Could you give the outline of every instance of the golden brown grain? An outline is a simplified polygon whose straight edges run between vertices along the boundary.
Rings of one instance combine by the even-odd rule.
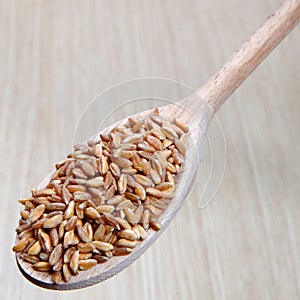
[[[52,248],[53,248],[51,242],[50,238],[48,234],[39,229],[38,236],[39,241],[41,246],[44,251],[48,253],[51,252]]]
[[[100,214],[99,213],[96,209],[92,207],[89,207],[85,209],[85,215],[89,218],[95,220],[100,218]]]
[[[93,259],[87,259],[85,260],[80,260],[79,263],[79,269],[83,271],[86,270],[87,270],[93,267],[97,264],[97,260]]]
[[[98,212],[103,214],[104,213],[111,213],[115,210],[115,206],[111,205],[99,205],[101,206],[97,206],[96,208]]]
[[[40,252],[38,256],[40,260],[45,261],[49,261],[49,257],[50,257],[49,253],[47,253],[43,251],[41,252]]]
[[[24,255],[23,253],[21,257],[25,260],[23,261],[25,261],[29,263],[34,264],[38,262],[39,262],[39,258],[36,256],[31,255],[24,253]]]
[[[41,242],[37,241],[28,249],[28,254],[31,255],[36,255],[40,253],[42,248],[41,247],[40,243]]]
[[[65,232],[63,241],[63,245],[64,249],[67,249],[72,243],[72,242],[74,235],[74,230],[70,230],[70,231]]]
[[[183,123],[178,119],[176,118],[173,119],[174,124],[178,127],[183,131],[186,133],[189,131],[189,128]]]
[[[51,253],[49,259],[49,263],[52,265],[54,265],[62,258],[63,250],[62,244],[60,244],[56,246]]]
[[[55,284],[60,284],[62,281],[62,276],[61,271],[57,271],[52,274],[52,279]]]
[[[137,236],[135,232],[133,230],[127,229],[125,230],[123,230],[119,232],[119,236],[120,238],[124,238],[130,240],[137,240]]]
[[[155,230],[157,231],[161,229],[161,225],[160,222],[156,221],[150,221],[150,227]]]
[[[94,240],[97,241],[103,241],[105,234],[105,228],[103,224],[100,224],[94,234]]]
[[[61,258],[52,268],[52,269],[54,272],[62,270],[63,266],[63,261]]]
[[[163,196],[162,192],[159,190],[155,188],[147,188],[146,191],[147,194],[152,196],[156,198],[162,198]]]
[[[127,255],[131,253],[132,253],[133,249],[131,248],[115,248],[112,252],[113,255],[116,256],[122,256]]]
[[[71,258],[70,263],[70,267],[74,275],[78,273],[79,261],[79,252],[78,250],[74,252]]]
[[[57,228],[51,228],[49,232],[49,236],[51,241],[51,243],[53,246],[57,246],[59,242],[59,237]]]
[[[33,266],[34,269],[38,271],[45,272],[47,272],[51,270],[51,267],[50,263],[46,262],[36,262]]]
[[[77,222],[78,218],[77,216],[72,216],[68,221],[66,225],[65,226],[65,230],[68,231],[69,231],[74,229]]]
[[[83,242],[87,243],[91,242],[91,240],[88,234],[83,226],[79,225],[77,225],[76,228],[77,228],[77,232],[79,237]]]
[[[74,247],[69,247],[65,252],[63,256],[63,262],[68,264],[70,261],[73,255],[76,250],[76,248]]]
[[[129,248],[133,248],[137,246],[138,242],[139,241],[134,240],[136,241],[129,240],[122,238],[123,239],[119,239],[116,243],[116,246],[121,247]]]
[[[29,243],[30,241],[28,237],[25,237],[23,238],[19,241],[17,242],[13,248],[13,251],[18,252],[20,252],[24,250]]]
[[[53,228],[59,225],[63,220],[63,216],[61,215],[56,215],[48,219],[47,220],[44,224],[43,222],[43,227],[46,228]]]
[[[141,241],[146,239],[148,230],[161,230],[159,220],[175,195],[178,176],[182,169],[186,148],[188,127],[175,117],[171,122],[159,114],[157,108],[150,116],[129,118],[127,123],[117,126],[107,134],[100,134],[98,140],[89,141],[83,145],[75,145],[74,150],[66,159],[56,164],[56,170],[48,185],[43,189],[33,189],[31,197],[19,200],[24,207],[20,214],[21,218],[17,230],[17,241],[12,250],[16,252],[37,271],[50,272],[54,283],[59,284],[67,282],[80,271],[88,270],[98,263],[104,263],[114,256],[129,255]]]
[[[71,271],[69,265],[65,263],[62,268],[63,275],[65,282],[68,282],[71,278],[72,276]]]
[[[82,253],[87,253],[93,251],[95,248],[93,244],[91,243],[79,243],[77,246],[78,250]]]
[[[74,213],[75,203],[74,201],[70,201],[67,208],[64,213],[64,218],[67,219],[71,218],[72,217]]]
[[[145,210],[143,213],[142,220],[142,224],[145,230],[147,231],[149,228],[150,214],[149,210]]]
[[[118,189],[120,195],[121,193],[121,195],[125,193],[127,186],[127,178],[126,174],[122,174],[120,177],[120,179],[118,181]]]
[[[27,219],[29,223],[33,223],[39,219],[43,214],[46,208],[47,207],[43,204],[40,205],[36,207],[29,213],[28,218],[29,219]]]
[[[95,247],[97,249],[103,251],[109,251],[113,249],[113,245],[112,244],[100,241],[93,241],[92,243]]]

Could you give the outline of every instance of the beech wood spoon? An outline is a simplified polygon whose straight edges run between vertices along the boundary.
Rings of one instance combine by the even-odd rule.
[[[96,284],[109,278],[126,268],[144,253],[167,227],[174,217],[186,198],[189,192],[199,166],[197,159],[200,144],[210,121],[214,114],[229,97],[260,63],[298,23],[300,18],[300,0],[287,0],[280,6],[278,10],[271,15],[265,22],[232,56],[196,93],[183,100],[171,105],[165,106],[160,108],[160,114],[169,118],[177,117],[190,128],[190,138],[195,144],[187,149],[186,156],[185,169],[177,185],[176,194],[161,220],[162,228],[159,232],[149,229],[147,238],[138,245],[130,255],[113,257],[103,264],[98,264],[94,268],[80,273],[72,278],[69,282],[60,284],[53,284],[50,274],[35,271],[30,263],[25,262],[17,253],[16,258],[19,269],[26,278],[35,284],[42,287],[50,289],[65,290],[77,289]],[[53,175],[52,171],[44,180],[40,185],[39,188],[45,187]],[[104,132],[109,132],[116,124],[104,129]],[[147,115],[150,111],[146,111],[136,115]],[[190,117],[191,114],[197,118]]]

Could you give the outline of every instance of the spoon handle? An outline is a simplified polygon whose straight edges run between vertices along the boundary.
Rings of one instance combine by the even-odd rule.
[[[251,73],[260,63],[281,41],[297,24],[300,19],[300,0],[286,0],[279,8],[276,12],[274,12],[256,32],[243,44],[239,50],[235,52],[229,60],[198,90],[199,96],[207,102],[215,112]]]

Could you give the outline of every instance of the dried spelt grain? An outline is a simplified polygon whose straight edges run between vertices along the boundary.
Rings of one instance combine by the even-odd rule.
[[[173,121],[175,125],[181,129],[186,133],[189,131],[189,128],[183,123],[178,119],[176,118],[174,118]]]
[[[44,251],[48,253],[51,252],[53,247],[52,246],[50,238],[48,234],[39,229],[38,236],[39,241],[41,246]]]
[[[92,207],[89,207],[85,209],[85,215],[89,218],[95,220],[100,218],[100,214],[99,213],[96,209]]]
[[[38,257],[39,257],[40,260],[45,261],[49,261],[49,257],[50,257],[49,253],[43,252],[44,251],[40,252]]]
[[[92,243],[95,247],[97,249],[103,251],[109,251],[113,249],[113,245],[112,244],[100,241],[93,241]]]
[[[88,253],[94,250],[95,248],[93,244],[91,243],[79,243],[77,246],[78,250],[82,253]]]
[[[131,248],[115,248],[112,252],[113,255],[116,256],[122,256],[127,255],[131,253],[132,253],[133,249]]]
[[[74,235],[74,230],[70,230],[70,231],[65,232],[63,241],[63,245],[64,249],[67,249],[72,243],[72,242]]]
[[[61,271],[57,271],[52,274],[52,279],[55,284],[60,284],[62,281],[62,276]]]
[[[28,254],[31,255],[37,255],[41,252],[41,248],[42,249],[39,241],[36,241],[28,250]]]
[[[61,258],[52,268],[52,269],[54,272],[62,270],[63,266],[63,261]]]
[[[112,213],[114,211],[115,207],[116,206],[110,205],[99,205],[101,206],[97,206],[96,208],[98,212],[103,214],[104,213]]]
[[[63,256],[63,262],[67,264],[69,263],[73,255],[76,250],[76,247],[69,247],[65,252]]]
[[[65,226],[65,230],[68,231],[69,231],[74,229],[77,222],[78,218],[77,216],[72,216],[68,221],[66,225]]]
[[[56,215],[52,217],[48,219],[47,220],[47,221],[43,223],[43,228],[53,228],[59,225],[63,220],[63,216],[61,215]]]
[[[51,253],[49,257],[49,262],[51,265],[55,265],[62,257],[63,249],[62,244],[60,244],[56,246]]]
[[[24,260],[32,264],[34,269],[52,273],[53,282],[57,284],[68,281],[81,270],[86,270],[99,263],[104,263],[112,257],[130,254],[139,242],[147,238],[147,231],[151,228],[156,231],[162,229],[158,219],[167,208],[174,195],[178,175],[182,170],[187,141],[188,127],[177,119],[170,121],[159,115],[159,110],[155,110],[151,116],[129,118],[127,123],[116,127],[108,134],[100,134],[100,140],[89,141],[84,145],[75,145],[74,150],[67,158],[56,165],[56,170],[46,189],[32,190],[32,197],[19,200],[25,208],[20,212],[21,218],[17,230],[18,240],[12,251],[20,252]]]
[[[15,244],[14,248],[13,246],[13,251],[17,252],[21,252],[25,249],[28,244],[29,244],[30,240],[28,237],[25,237],[23,238]]]
[[[47,272],[51,270],[51,265],[47,262],[38,262],[34,264],[33,267],[34,269],[38,271]]]
[[[53,246],[57,246],[59,242],[59,237],[57,228],[51,228],[49,232],[49,236],[51,241],[51,243]]]
[[[68,282],[71,278],[72,276],[71,271],[69,265],[65,263],[64,265],[63,263],[62,271],[65,282]]]
[[[134,240],[136,241],[129,240],[122,238],[123,239],[119,239],[116,244],[116,246],[121,247],[129,248],[133,248],[137,246],[138,242],[139,241]]]
[[[24,261],[28,262],[29,263],[34,264],[38,262],[39,262],[39,258],[35,256],[24,253],[23,253],[21,257],[25,260]]]
[[[29,214],[27,219],[30,224],[31,222],[31,224],[38,220],[43,214],[46,208],[47,207],[43,204],[42,204],[38,206],[33,209]]]
[[[132,230],[126,229],[128,230],[123,230],[119,232],[119,236],[120,238],[124,238],[130,240],[137,240],[137,236],[135,232]]]
[[[70,267],[74,275],[78,273],[79,261],[79,252],[78,250],[74,252],[71,258],[70,263]]]
[[[79,225],[76,226],[76,227],[78,235],[83,242],[87,243],[91,242],[91,240],[87,232],[86,233],[86,229],[83,226]]]
[[[117,184],[118,188],[119,194],[121,194],[121,195],[125,193],[127,186],[127,176],[124,174],[123,173],[120,177],[120,179],[119,179]]]
[[[86,270],[87,270],[93,267],[97,264],[97,260],[95,259],[87,259],[85,260],[80,260],[79,263],[79,269],[83,271]]]
[[[145,230],[147,231],[149,228],[150,214],[149,210],[145,210],[143,213],[142,220],[142,224]]]
[[[160,222],[156,221],[150,221],[150,227],[155,230],[157,231],[161,229],[161,225]]]

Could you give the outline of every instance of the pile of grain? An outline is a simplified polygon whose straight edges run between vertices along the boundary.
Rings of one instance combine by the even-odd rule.
[[[151,115],[137,118],[129,118],[125,125],[115,127],[109,134],[100,134],[99,141],[89,141],[83,145],[75,145],[73,153],[69,154],[66,160],[56,164],[56,171],[47,187],[42,190],[32,190],[32,198],[18,200],[25,207],[21,212],[21,217],[17,231],[17,242],[12,251],[18,252],[25,261],[32,264],[36,271],[51,272],[54,283],[60,283],[69,281],[71,277],[82,271],[92,268],[98,263],[104,263],[113,256],[117,256],[130,254],[140,241],[146,239],[149,228],[160,230],[161,226],[158,220],[174,196],[177,177],[182,168],[184,159],[188,128],[177,119],[170,121],[160,116],[157,109]]]

